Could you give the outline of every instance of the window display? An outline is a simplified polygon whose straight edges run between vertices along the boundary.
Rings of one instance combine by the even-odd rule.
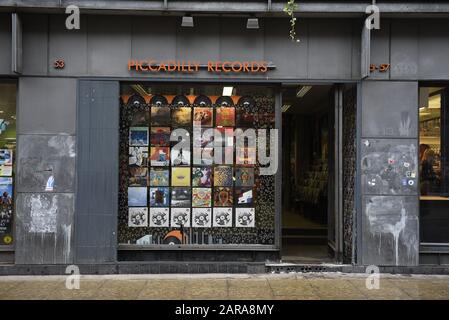
[[[260,86],[236,86],[233,96],[221,96],[223,87],[216,85],[197,85],[191,86],[147,84],[139,84],[139,95],[134,90],[137,85],[123,84],[121,88],[120,151],[119,244],[133,244],[158,245],[162,244],[203,245],[247,244],[275,245],[275,175],[259,175],[260,165],[256,156],[256,148],[237,145],[235,135],[248,129],[275,129],[274,89]]]

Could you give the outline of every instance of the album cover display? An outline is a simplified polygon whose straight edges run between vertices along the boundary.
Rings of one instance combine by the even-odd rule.
[[[168,227],[169,225],[169,208],[150,208],[150,212],[149,225],[151,227]]]
[[[13,150],[9,149],[0,149],[0,166],[11,165],[13,164]]]
[[[153,166],[168,166],[170,163],[170,147],[151,147],[150,150],[150,165]]]
[[[235,194],[236,204],[240,206],[245,205],[252,205],[254,201],[253,189],[251,188],[236,188],[235,190]]]
[[[132,207],[130,208],[129,209],[129,215],[128,226],[131,227],[147,227],[148,225],[148,208],[146,207]]]
[[[213,108],[205,107],[195,107],[194,110],[193,121],[193,126],[212,127],[213,125]]]
[[[130,167],[129,170],[129,186],[146,187],[148,186],[148,168],[146,167]]]
[[[190,158],[191,160],[191,155],[189,150],[185,150],[181,148],[179,149],[172,148],[171,153],[171,160],[172,166],[190,166],[191,163]]]
[[[213,128],[201,129],[197,128],[193,130],[193,146],[196,147],[214,147],[215,131]]]
[[[216,126],[230,127],[235,126],[235,108],[231,107],[219,107],[221,108],[216,108]]]
[[[178,187],[174,187],[172,188],[171,189],[171,206],[174,207],[190,207],[191,205],[192,194],[190,188]]]
[[[150,203],[150,207],[154,207],[156,206],[160,207],[169,206],[170,193],[168,187],[151,187],[149,190]]]
[[[232,186],[233,184],[233,167],[229,166],[215,166],[214,169],[214,185],[217,186]]]
[[[149,133],[148,131],[148,127],[131,127],[129,133],[129,145],[132,146],[148,146],[148,138]]]
[[[227,187],[215,187],[214,190],[214,206],[224,207],[228,207],[233,205],[233,188]]]
[[[236,163],[239,164],[252,165],[256,164],[256,148],[236,148]]]
[[[255,227],[255,209],[253,208],[236,208],[236,223],[235,221],[236,227],[251,227],[251,228]]]
[[[170,181],[169,178],[169,174],[170,174],[168,169],[151,167],[150,169],[149,184],[151,186],[169,186]]]
[[[148,156],[149,158],[148,151],[148,147],[140,147],[132,146],[134,147],[129,147],[129,166],[132,167],[147,167],[148,165]]]
[[[131,207],[142,207],[147,206],[147,188],[145,187],[128,187],[128,206]]]
[[[172,110],[172,126],[177,127],[184,127],[191,126],[191,121],[192,108],[188,107],[180,107]]]
[[[253,186],[254,184],[254,168],[244,167],[239,167],[235,168],[235,186],[238,187]]]
[[[169,146],[170,144],[170,139],[171,129],[168,127],[151,127],[150,132],[150,142],[152,146]]]
[[[191,209],[189,208],[172,208],[171,211],[171,221],[170,226],[173,227],[178,228],[182,226],[183,227],[190,227],[190,217]]]
[[[212,193],[211,188],[192,188],[192,207],[211,207]]]
[[[172,167],[171,170],[171,185],[180,187],[183,186],[190,186],[191,184],[191,168],[189,167]]]
[[[208,167],[204,166],[206,167],[193,167],[192,170],[192,186],[197,187],[212,187],[212,183],[213,179],[212,174],[212,167]]]
[[[152,126],[170,126],[171,122],[170,111],[170,107],[151,107],[151,113],[150,122]]]
[[[210,228],[212,225],[212,209],[210,208],[193,208],[192,211],[192,227],[197,228]]]
[[[133,114],[131,122],[131,126],[143,126],[148,125],[150,118],[149,112],[146,110],[138,110],[133,113]]]
[[[231,208],[213,208],[213,226],[216,227],[232,227],[232,213],[233,209]]]

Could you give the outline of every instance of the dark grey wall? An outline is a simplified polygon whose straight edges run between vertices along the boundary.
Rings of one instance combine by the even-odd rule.
[[[418,82],[367,81],[363,81],[361,94],[362,130],[360,171],[361,175],[361,231],[362,243],[361,252],[362,264],[367,265],[373,264],[380,265],[417,265],[419,254],[419,237],[418,166]]]
[[[73,228],[75,177],[75,164],[76,148],[75,144],[76,80],[72,79],[50,78],[20,78],[17,112],[18,116],[17,134],[18,140],[16,186],[16,263],[25,264],[48,263],[73,263]],[[54,177],[54,185],[52,191],[46,188],[49,178]]]
[[[119,83],[114,81],[79,81],[78,131],[77,192],[75,222],[75,263],[99,263],[116,261],[117,247],[118,202],[119,134]]]
[[[0,75],[7,75],[11,74],[11,13],[0,13],[0,71]]]

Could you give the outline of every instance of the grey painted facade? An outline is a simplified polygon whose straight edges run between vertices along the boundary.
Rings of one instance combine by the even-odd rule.
[[[194,28],[181,28],[179,16],[82,15],[81,30],[66,30],[64,24],[65,16],[60,14],[23,13],[23,72],[19,75],[11,73],[11,13],[0,13],[0,77],[18,79],[18,171],[16,177],[16,234],[15,241],[16,263],[98,263],[115,261],[117,253],[116,241],[118,153],[117,149],[118,121],[118,99],[110,94],[118,91],[119,81],[132,79],[193,81],[198,80],[219,81],[314,82],[358,82],[358,173],[359,189],[356,214],[358,264],[401,265],[417,265],[419,261],[419,224],[418,181],[406,186],[395,180],[379,181],[391,187],[381,188],[366,183],[376,175],[379,165],[369,159],[374,156],[389,157],[399,150],[405,150],[411,157],[408,161],[417,171],[418,81],[449,80],[449,50],[448,19],[413,19],[391,18],[381,19],[381,30],[371,30],[371,63],[391,65],[387,72],[374,72],[366,79],[361,79],[361,35],[363,20],[359,18],[300,18],[297,26],[300,43],[293,43],[288,39],[289,26],[287,18],[262,18],[259,30],[246,30],[246,18],[212,17],[197,17]],[[127,60],[147,58],[166,60],[270,60],[276,67],[265,75],[235,75],[213,74],[202,71],[197,74],[146,74],[127,71]],[[42,212],[56,212],[48,216],[56,226],[48,237],[32,228],[32,218]],[[50,172],[55,176],[56,184],[52,192],[45,192],[45,184]],[[66,61],[65,69],[54,69],[53,61],[62,58]],[[102,224],[101,230],[92,230],[92,224]],[[98,167],[91,166],[92,158]]]

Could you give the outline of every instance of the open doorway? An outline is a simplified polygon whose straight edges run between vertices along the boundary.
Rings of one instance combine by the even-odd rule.
[[[330,186],[333,168],[334,137],[333,133],[334,127],[335,93],[333,85],[297,85],[282,88],[282,134],[283,168],[282,231],[282,260],[306,263],[313,263],[332,262],[333,258],[328,249],[328,235],[330,228],[334,228],[334,219],[329,215],[332,198],[332,191]]]

